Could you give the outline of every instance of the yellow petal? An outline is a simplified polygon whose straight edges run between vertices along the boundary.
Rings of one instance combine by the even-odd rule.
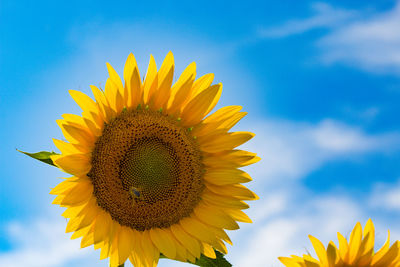
[[[205,188],[202,198],[205,201],[211,204],[217,205],[217,206],[225,208],[241,209],[245,209],[249,208],[248,204],[242,201],[235,198],[225,196],[221,196],[216,194],[212,192]]]
[[[114,114],[117,114],[121,112],[123,108],[123,100],[120,91],[115,83],[109,78],[106,82],[105,89],[105,95],[109,104],[109,105],[114,112]]]
[[[339,251],[340,257],[344,260],[347,254],[348,250],[348,243],[346,239],[342,234],[338,232],[337,235],[339,243]]]
[[[371,219],[369,219],[366,224],[363,232],[364,239],[368,234],[368,242],[365,243],[365,253],[373,252],[375,241],[375,229],[373,223]]]
[[[321,241],[320,241],[316,238],[310,235],[309,234],[309,238],[319,259],[322,265],[325,266],[329,266],[328,264],[328,260],[326,251],[324,246]]]
[[[190,263],[194,264],[196,261],[196,257],[195,257],[189,252],[187,252],[187,259]]]
[[[70,95],[71,95],[75,102],[79,105],[83,112],[84,112],[90,116],[88,117],[92,119],[97,123],[102,120],[103,120],[102,115],[96,102],[94,101],[88,96],[82,92],[74,90],[69,90]]]
[[[78,142],[75,138],[70,135],[64,128],[64,124],[65,125],[68,123],[64,120],[56,120],[56,122],[61,129],[64,137],[65,137],[67,141],[74,145],[78,144]],[[79,148],[83,147],[85,146],[79,145],[76,147]],[[86,150],[90,150],[88,149],[86,148]]]
[[[127,96],[126,94],[127,100],[126,105],[129,107],[135,107],[140,103],[142,102],[143,93],[142,90],[142,84],[139,71],[136,60],[133,54],[131,53],[128,57],[125,65],[124,72],[125,87],[127,92]]]
[[[227,215],[222,211],[219,208],[204,204],[205,203],[199,203],[194,210],[196,217],[204,223],[209,224],[209,225],[230,230],[234,230],[239,229],[238,225],[231,217]]]
[[[206,183],[207,188],[211,191],[219,195],[227,196],[231,196],[242,200],[256,200],[260,198],[253,192],[244,186],[239,184],[235,184],[220,186],[218,186],[211,184]]]
[[[85,206],[79,213],[77,216],[81,217],[82,219],[79,225],[75,231],[86,227],[93,224],[100,211],[101,211],[97,204],[95,197],[91,197]]]
[[[357,223],[352,232],[350,236],[349,249],[348,263],[353,263],[355,260],[358,254],[359,249],[361,244],[362,236],[362,227],[360,223]]]
[[[310,257],[310,258],[304,260],[305,266],[308,267],[324,267],[324,265],[320,264],[314,259]]]
[[[242,107],[238,106],[228,106],[221,109],[212,114],[202,121],[202,123],[197,126],[193,129],[193,134],[200,137],[211,133],[217,130],[222,130],[226,132],[228,131],[245,116],[248,112],[239,112]]]
[[[167,106],[168,101],[170,97],[171,91],[171,87],[173,78],[174,70],[174,58],[172,52],[169,52],[164,60],[159,72],[158,73],[158,87],[159,85],[157,92],[154,96],[154,107],[157,109],[161,108],[165,109]]]
[[[131,253],[133,247],[133,243],[140,241],[138,240],[134,240],[133,232],[131,228],[125,226],[121,226],[121,229],[119,233],[118,242],[118,247],[119,253],[118,251],[119,257],[119,263],[120,265],[124,263],[128,258],[128,257]]]
[[[214,249],[208,244],[204,242],[202,243],[203,249],[203,254],[207,257],[214,259],[216,258],[216,255]]]
[[[68,223],[66,229],[66,233],[67,233],[79,230],[87,227],[93,224],[97,216],[98,216],[99,210],[96,206],[92,205],[93,201],[91,199],[80,212],[77,217],[71,218]]]
[[[185,217],[187,218],[181,219],[179,223],[184,230],[189,234],[202,241],[211,244],[215,244],[217,240],[215,235],[211,232],[210,227],[209,227],[202,223],[198,220],[190,217]]]
[[[101,209],[97,209],[99,210],[98,215],[95,221],[94,232],[94,243],[96,244],[107,239],[107,237],[110,233],[111,225],[112,223],[110,215],[105,211]]]
[[[93,189],[93,187],[90,181],[88,182],[80,182],[75,185],[66,195],[59,195],[53,202],[53,204],[58,204],[62,206],[76,206],[88,201],[92,195]]]
[[[87,234],[92,227],[92,225],[90,225],[84,228],[82,228],[74,232],[71,237],[71,240],[81,237]]]
[[[221,121],[221,122],[217,128],[218,129],[223,129],[226,131],[230,130],[233,126],[234,126],[243,118],[249,113],[245,112],[240,112],[238,113],[237,113],[223,121]]]
[[[252,220],[242,211],[238,209],[224,209],[224,211],[228,214],[235,220],[241,222],[248,223],[252,223]]]
[[[377,261],[375,262],[373,266],[388,266],[398,257],[400,253],[399,248],[400,250],[400,246],[399,241],[396,241],[384,255]]]
[[[242,150],[229,150],[231,151],[226,151],[218,153],[205,155],[203,161],[204,165],[211,168],[237,168],[247,166],[256,163],[261,159],[254,153]]]
[[[215,153],[220,152],[226,150],[231,150],[238,146],[239,146],[246,142],[255,136],[255,134],[248,132],[234,132],[230,133],[225,134],[219,133],[212,135],[206,140],[199,141],[201,149],[206,152],[211,153]]]
[[[158,262],[160,253],[158,249],[151,240],[150,233],[151,232],[147,230],[138,234],[141,234],[141,238],[142,242],[141,241],[141,246],[143,249],[143,255],[145,259],[144,259],[148,266],[156,266]]]
[[[230,106],[226,106],[219,109],[215,112],[204,119],[203,124],[206,125],[214,125],[214,123],[219,123],[223,122],[231,117],[235,114],[239,113],[242,108],[241,106],[236,105],[232,105]]]
[[[61,155],[57,155],[51,156],[51,158],[55,165],[63,170],[68,173],[72,174],[76,176],[82,176],[86,174],[90,171],[91,167],[90,161],[88,156],[84,154],[71,154],[65,156]]]
[[[175,224],[170,227],[172,232],[174,236],[180,243],[184,244],[191,254],[195,256],[196,258],[200,258],[200,245],[198,241],[194,238],[185,232],[179,224]]]
[[[85,122],[84,121],[83,117],[80,116],[75,114],[63,114],[62,116],[64,119],[64,121],[62,121],[62,125],[63,124],[74,126],[85,131],[90,132],[90,131]]]
[[[109,228],[109,232],[107,236],[105,238],[103,242],[103,245],[101,250],[100,257],[101,260],[106,258],[111,257],[111,250],[113,245],[113,243],[115,247],[114,239],[117,231],[120,227],[119,223],[115,222],[116,221],[111,220]],[[115,239],[118,240],[118,237]],[[100,241],[99,245],[101,243]]]
[[[216,242],[210,244],[212,245],[217,249],[222,252],[222,253],[227,254],[227,251],[225,245],[220,239],[221,239],[230,244],[231,245],[232,245],[232,241],[231,240],[224,230],[219,227],[215,227],[211,225],[208,223],[203,223],[201,220],[200,222],[202,223],[207,227],[209,231],[213,233],[216,238]],[[195,215],[193,218],[198,219]]]
[[[329,267],[335,267],[335,264],[337,255],[337,251],[336,247],[332,241],[328,244],[326,255],[327,253],[327,258]]]
[[[100,260],[102,260],[108,258],[110,254],[110,251],[111,245],[107,237],[107,240],[105,240],[101,249],[100,256]]]
[[[176,249],[176,255],[175,259],[179,261],[186,262],[187,262],[188,256],[187,258],[188,252],[186,248],[186,247],[181,244],[178,239],[176,239],[170,228],[167,228],[163,229],[171,238],[172,239]]]
[[[110,252],[110,267],[118,267],[120,264],[119,259],[119,248],[118,243],[119,245],[119,240],[118,240],[120,236],[119,234],[121,230],[121,226],[118,224],[117,223],[115,230],[115,235],[111,245]]]
[[[373,252],[373,248],[369,250],[366,250],[366,246],[370,241],[370,233],[367,233],[367,234],[361,242],[356,258],[355,262],[356,264],[364,266],[365,264],[369,264],[372,259]]]
[[[71,178],[67,178],[56,186],[50,191],[50,194],[54,195],[65,194],[67,193],[76,186],[79,182],[87,179],[87,178],[69,177]]]
[[[165,79],[169,79],[171,68],[173,69],[174,67],[174,57],[172,52],[170,51],[169,51],[166,56],[158,73],[159,79],[160,82],[162,83]]]
[[[218,101],[222,91],[222,84],[218,84],[210,87],[206,89],[189,102],[185,107],[182,112],[181,116],[183,122],[185,126],[193,126],[199,123],[214,107]]]
[[[93,94],[95,98],[103,117],[106,122],[109,122],[111,118],[115,117],[114,116],[114,113],[109,104],[104,94],[100,89],[93,85],[90,85]]]
[[[169,114],[175,114],[181,110],[183,103],[187,100],[191,93],[191,89],[196,75],[196,65],[193,61],[184,71],[181,75],[176,83],[172,86],[171,91],[171,96],[167,108]]]
[[[58,149],[59,149],[61,153],[65,155],[68,154],[78,154],[82,151],[76,147],[76,146],[72,144],[61,140],[55,139],[53,137],[53,142]]]
[[[143,87],[144,92],[144,96],[143,96],[145,104],[150,103],[149,102],[153,96],[156,91],[158,87],[157,67],[153,56],[151,54],[149,64],[146,75]]]
[[[162,253],[167,257],[173,259],[176,257],[176,248],[173,239],[168,233],[163,230],[165,229],[157,228],[153,228],[151,229],[150,230],[150,235],[151,239],[160,251]]]
[[[120,93],[122,97],[126,97],[126,95],[124,95],[124,87],[122,83],[121,79],[118,74],[112,66],[108,63],[106,63],[107,68],[111,81],[116,85],[117,89]]]
[[[278,258],[282,264],[283,264],[287,267],[302,267],[302,265],[296,262],[294,259],[286,257],[278,257]]]
[[[87,234],[82,238],[81,243],[81,248],[83,248],[93,245],[93,233],[89,233]]]
[[[84,204],[72,207],[68,207],[62,214],[63,217],[66,218],[73,218],[77,216],[80,212],[86,205],[88,203],[84,203]]]
[[[81,222],[82,218],[83,217],[76,217],[72,218],[68,221],[66,229],[66,233],[75,232],[73,231],[79,230],[78,228]],[[87,224],[86,226],[88,226]]]
[[[198,79],[197,79],[193,85],[192,94],[192,99],[200,93],[202,92],[209,87],[212,83],[214,79],[214,75],[213,73],[209,73],[202,76]]]
[[[371,264],[373,265],[375,264],[384,257],[384,255],[388,252],[390,245],[390,231],[388,231],[388,237],[384,245],[377,251],[373,257]]]
[[[252,180],[250,176],[245,172],[241,170],[237,169],[211,169],[207,170],[204,176],[204,180],[215,185],[223,185],[239,183],[244,183],[248,182]]]
[[[200,221],[194,217],[190,217],[180,221],[180,225],[182,226],[185,231],[194,236],[200,240],[210,244],[217,249],[226,255],[227,251],[225,245],[220,239],[221,238],[232,244],[232,242],[224,231],[218,228],[211,226]],[[188,220],[192,224],[191,229],[188,229],[189,225],[187,225]],[[198,230],[197,236],[194,235],[194,231]],[[198,237],[201,235],[203,237]],[[207,233],[207,235],[204,234]]]
[[[87,127],[92,135],[96,137],[100,136],[102,133],[102,127],[104,126],[103,122],[100,127],[91,120],[84,116],[83,119],[84,122]]]
[[[214,247],[221,252],[221,253],[226,254],[228,253],[227,249],[225,245],[221,240],[217,240],[217,243],[218,245],[213,244]]]
[[[82,145],[82,146],[90,148],[90,149],[94,147],[95,139],[93,135],[89,132],[87,128],[86,129],[78,127],[77,126],[77,125],[68,124],[64,124],[63,126],[64,130],[78,142],[78,144]]]

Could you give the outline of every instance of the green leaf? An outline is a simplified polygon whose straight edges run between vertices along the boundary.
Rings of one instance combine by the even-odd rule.
[[[224,254],[216,250],[214,250],[216,255],[216,257],[215,259],[209,258],[202,254],[201,255],[200,259],[197,259],[195,263],[190,263],[192,264],[203,267],[230,267],[233,265],[227,261],[224,257]],[[160,258],[168,258],[161,254],[160,254]]]
[[[50,165],[55,166],[56,166],[51,159],[50,156],[54,155],[58,155],[58,154],[52,151],[52,152],[45,151],[41,151],[36,153],[30,153],[22,151],[17,149],[17,151],[18,151],[33,158],[41,161]]]
[[[231,267],[232,265],[224,258],[224,254],[223,254],[220,252],[215,250],[216,257],[215,259],[209,258],[205,256],[202,254],[199,260],[198,258],[194,264],[203,267]]]

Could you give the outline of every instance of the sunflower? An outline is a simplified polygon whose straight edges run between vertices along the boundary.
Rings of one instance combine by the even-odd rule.
[[[195,262],[202,254],[215,259],[215,249],[225,254],[227,250],[224,242],[232,244],[224,229],[234,230],[239,228],[237,221],[250,223],[250,219],[242,210],[250,207],[243,201],[258,199],[256,195],[240,183],[251,182],[251,177],[239,168],[259,161],[256,154],[235,148],[252,138],[254,134],[247,132],[228,132],[245,115],[240,106],[227,106],[206,117],[219,101],[223,84],[212,85],[214,74],[207,74],[195,80],[196,66],[194,62],[187,67],[177,81],[173,85],[174,65],[173,53],[169,52],[159,70],[152,55],[143,83],[133,53],[128,56],[123,72],[124,84],[111,65],[107,63],[109,75],[103,91],[95,86],[91,86],[95,101],[80,91],[70,90],[71,96],[83,110],[82,115],[64,114],[63,119],[57,121],[67,141],[53,139],[61,154],[50,157],[55,165],[71,175],[51,190],[51,194],[57,195],[53,203],[67,208],[62,216],[69,219],[65,232],[73,232],[71,239],[82,237],[81,248],[93,245],[95,249],[101,249],[100,259],[110,258],[111,267],[123,264],[128,258],[134,266],[156,266],[160,255],[176,260]]]
[[[309,237],[318,257],[318,260],[309,255],[303,255],[303,258],[298,256],[292,255],[291,258],[287,257],[279,257],[279,259],[285,266],[290,267],[348,267],[352,266],[363,267],[396,267],[400,266],[400,242],[396,241],[390,248],[390,231],[388,234],[388,238],[384,245],[376,252],[374,252],[374,244],[375,232],[373,223],[369,218],[363,231],[361,224],[358,222],[351,233],[349,243],[344,236],[338,233],[339,247],[338,249],[331,240],[326,249],[320,241],[311,235]]]

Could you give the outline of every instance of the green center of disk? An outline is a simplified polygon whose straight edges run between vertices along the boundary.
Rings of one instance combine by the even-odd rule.
[[[124,159],[120,162],[120,168],[121,172],[120,177],[125,187],[129,189],[133,198],[141,198],[147,202],[153,202],[156,200],[161,200],[171,196],[177,185],[177,164],[178,159],[174,150],[171,145],[164,142],[155,137],[146,137],[134,142],[125,155]]]

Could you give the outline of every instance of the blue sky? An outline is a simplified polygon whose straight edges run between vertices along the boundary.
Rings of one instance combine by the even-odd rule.
[[[0,6],[0,120],[2,126],[0,134],[0,266],[108,266],[106,261],[98,262],[98,252],[90,248],[79,250],[79,244],[64,234],[65,220],[60,216],[62,209],[51,205],[52,197],[48,193],[63,174],[56,169],[42,164],[16,152],[16,147],[27,151],[54,150],[51,138],[63,138],[55,122],[64,113],[80,113],[79,109],[68,95],[69,88],[89,92],[89,84],[104,85],[107,75],[105,62],[109,62],[121,73],[127,54],[134,52],[143,74],[151,53],[159,64],[170,49],[175,55],[177,75],[192,61],[196,61],[199,74],[215,72],[215,82],[223,82],[224,89],[219,106],[241,104],[249,114],[236,129],[252,130],[257,136],[245,147],[260,154],[263,161],[247,169],[255,179],[249,186],[260,195],[260,200],[253,203],[248,211],[254,222],[231,234],[234,245],[229,250],[228,258],[236,266],[281,266],[276,256],[305,253],[306,248],[311,251],[307,235],[312,234],[324,241],[335,240],[337,230],[347,235],[358,220],[364,224],[369,217],[375,221],[379,243],[385,238],[387,229],[391,229],[392,238],[400,239],[399,215],[400,203],[400,35],[400,1],[378,1],[303,1],[291,2],[273,1],[245,2],[241,1],[189,3],[185,2],[128,2],[116,4],[98,1],[58,3],[47,1],[1,1]],[[162,260],[159,266],[177,266]]]

